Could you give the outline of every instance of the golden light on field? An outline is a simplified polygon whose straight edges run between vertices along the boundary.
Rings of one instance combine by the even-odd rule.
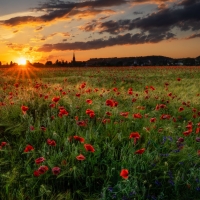
[[[26,65],[26,59],[24,57],[20,57],[19,59],[18,57],[18,64],[21,65]]]

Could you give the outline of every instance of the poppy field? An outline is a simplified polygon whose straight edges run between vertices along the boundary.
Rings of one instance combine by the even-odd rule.
[[[0,68],[0,199],[19,200],[45,199],[52,200],[119,200],[158,200],[165,199],[198,200],[200,195],[200,68],[195,66],[189,67],[104,67],[58,68],[36,68],[32,66],[26,67]]]

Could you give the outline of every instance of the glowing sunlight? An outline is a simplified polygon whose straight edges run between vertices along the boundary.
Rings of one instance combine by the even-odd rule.
[[[24,57],[20,57],[18,60],[18,64],[21,65],[26,65],[26,59]]]

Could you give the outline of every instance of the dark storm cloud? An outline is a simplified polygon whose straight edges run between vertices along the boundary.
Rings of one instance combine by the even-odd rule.
[[[197,3],[200,2],[199,0],[183,0],[177,5],[181,5],[187,7],[185,6],[189,6]]]
[[[167,8],[159,11],[155,13],[149,15],[143,18],[137,18],[132,20],[128,19],[129,20],[123,20],[115,21],[111,20],[104,22],[94,21],[86,24],[85,26],[81,27],[81,30],[89,31],[100,30],[100,33],[107,32],[111,34],[117,34],[120,32],[134,30],[132,29],[138,28],[147,31],[147,30],[151,30],[153,28],[161,29],[162,30],[164,28],[168,30],[174,27],[178,27],[182,30],[184,31],[189,30],[199,30],[200,28],[200,3],[194,3],[192,4],[187,6],[183,8],[179,8],[173,9]]]
[[[65,51],[66,50],[84,50],[97,49],[118,45],[126,45],[135,44],[152,43],[156,43],[161,41],[165,39],[173,38],[174,36],[173,34],[169,32],[165,34],[164,33],[158,36],[156,32],[152,32],[148,34],[142,33],[138,33],[133,35],[129,33],[128,33],[124,35],[120,35],[116,37],[110,37],[110,38],[106,40],[100,39],[84,42],[63,43],[51,44],[46,44],[41,47],[36,51],[40,52],[49,52],[53,50]]]
[[[45,2],[47,3],[40,4],[40,6],[36,8],[35,9],[39,11],[44,10],[53,11],[51,10],[58,9],[70,9],[77,8],[92,7],[94,8],[99,7],[116,6],[124,4],[130,1],[128,0],[90,0],[82,2],[68,2],[62,1],[53,0],[49,1]]]

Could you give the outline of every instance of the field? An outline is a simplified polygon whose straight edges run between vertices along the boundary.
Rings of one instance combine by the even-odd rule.
[[[180,200],[198,200],[200,195],[200,89],[200,67],[153,67],[67,68],[37,68],[30,67],[0,68],[0,199],[13,200],[31,200],[36,199],[59,200],[110,200],[114,199],[127,200]]]

